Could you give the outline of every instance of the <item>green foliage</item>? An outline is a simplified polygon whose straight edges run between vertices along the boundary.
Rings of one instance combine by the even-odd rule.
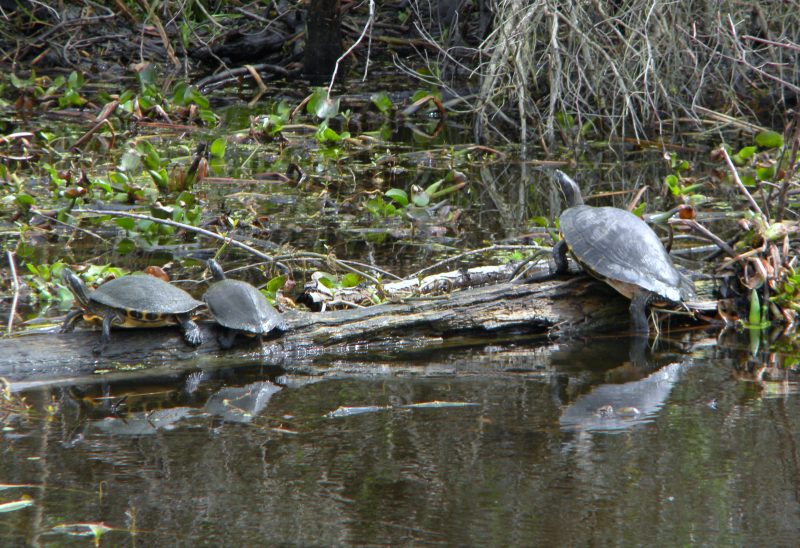
[[[88,101],[78,93],[85,83],[84,77],[79,73],[73,71],[67,80],[67,84],[63,94],[58,100],[59,105],[63,108],[68,107],[81,107]]]
[[[674,197],[687,197],[696,202],[705,200],[704,196],[695,194],[694,191],[703,186],[698,183],[691,183],[688,173],[691,169],[690,164],[685,160],[679,159],[676,153],[670,153],[670,167],[673,172],[665,177],[664,182]]]
[[[265,287],[261,291],[268,300],[273,304],[275,303],[277,297],[277,293],[283,288],[285,284],[287,279],[287,275],[281,275],[271,278],[267,283]]]
[[[328,143],[338,143],[344,139],[348,139],[350,136],[349,132],[343,131],[345,132],[338,133],[334,130],[328,127],[327,121],[322,121],[319,125],[315,134],[316,139],[321,143],[325,144]]]
[[[774,131],[767,130],[757,134],[755,138],[755,144],[764,149],[777,148],[781,148],[784,144],[784,140],[782,135]]]
[[[221,159],[224,158],[226,149],[227,143],[226,139],[222,138],[216,138],[212,143],[209,150],[212,157]]]
[[[383,200],[382,196],[377,196],[366,200],[365,205],[368,212],[373,216],[379,218],[395,216],[401,214],[401,209],[399,209],[394,205]]]
[[[409,203],[409,199],[408,194],[404,190],[397,188],[393,188],[385,192],[385,196],[391,199],[395,202],[401,207],[406,207]]]
[[[383,114],[390,114],[394,107],[394,106],[391,100],[385,92],[379,92],[371,95],[370,99],[377,109]]]
[[[332,290],[352,288],[357,286],[363,282],[363,278],[359,275],[355,273],[347,273],[340,277],[338,277],[330,273],[318,271],[314,274],[314,278],[325,287]]]
[[[326,121],[338,115],[340,102],[339,98],[329,98],[326,88],[316,88],[306,106],[307,112],[324,121]]]
[[[770,300],[777,305],[783,308],[791,309],[800,313],[800,272],[790,267],[785,275],[783,280],[776,289],[775,293]]]
[[[43,305],[53,303],[68,302],[74,298],[68,288],[61,284],[61,275],[66,265],[62,260],[51,264],[36,264],[28,261],[24,265],[29,273],[21,277],[31,291],[32,300]],[[79,275],[87,282],[93,284],[99,280],[111,277],[118,277],[125,274],[124,270],[106,265],[104,266],[91,266]]]
[[[457,180],[461,175],[454,171],[450,171],[445,177],[433,183],[424,189],[415,185],[411,185],[411,193],[399,188],[391,188],[383,194],[389,201],[384,200],[381,196],[370,198],[365,204],[366,209],[375,217],[389,217],[399,215],[411,208],[425,209],[432,205],[432,201],[457,191],[464,187],[465,183]],[[442,188],[443,184],[452,183]]]
[[[742,322],[744,327],[757,330],[764,329],[770,326],[771,322],[769,320],[769,310],[766,303],[762,307],[757,289],[752,289],[750,295],[750,304],[748,318],[747,322]]]

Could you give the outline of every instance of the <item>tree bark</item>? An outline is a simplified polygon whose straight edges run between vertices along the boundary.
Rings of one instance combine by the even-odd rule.
[[[307,19],[306,42],[304,58],[304,75],[310,79],[313,84],[327,83],[333,73],[336,61],[342,55],[342,41],[340,25],[340,0],[310,0],[307,13]]]

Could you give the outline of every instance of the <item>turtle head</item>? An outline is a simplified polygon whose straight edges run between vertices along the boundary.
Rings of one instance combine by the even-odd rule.
[[[219,264],[215,260],[209,259],[207,264],[212,276],[215,281],[221,281],[225,279],[225,275],[223,270]]]
[[[555,170],[555,175],[565,196],[568,208],[584,204],[578,184],[563,172],[559,170]]]
[[[64,268],[62,272],[62,280],[64,284],[72,293],[79,305],[83,307],[88,307],[89,299],[86,286],[80,278],[68,268]]]

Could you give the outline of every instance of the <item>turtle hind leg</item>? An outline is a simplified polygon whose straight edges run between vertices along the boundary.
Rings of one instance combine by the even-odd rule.
[[[234,330],[225,327],[221,327],[221,331],[217,338],[219,344],[222,349],[230,349],[234,344],[237,332]]]
[[[202,331],[198,325],[192,320],[189,314],[176,314],[175,317],[181,328],[182,329],[185,341],[190,345],[196,347],[203,343],[203,336]]]
[[[65,317],[60,330],[63,333],[68,333],[73,331],[78,320],[82,318],[84,310],[80,308],[76,308],[68,313]]]
[[[553,246],[553,257],[556,267],[556,274],[566,274],[568,271],[568,265],[567,254],[568,248],[566,242],[562,239]]]
[[[653,296],[648,292],[644,291],[640,291],[633,296],[630,307],[631,327],[631,332],[649,334],[649,325],[647,313],[647,307]]]

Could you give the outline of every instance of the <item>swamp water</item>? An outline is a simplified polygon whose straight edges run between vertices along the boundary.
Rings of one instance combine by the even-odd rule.
[[[767,363],[743,344],[717,341],[714,334],[677,340],[664,337],[650,349],[623,336],[549,342],[534,340],[499,343],[473,340],[468,348],[314,363],[308,374],[289,373],[269,363],[181,373],[176,376],[37,389],[29,387],[0,400],[0,545],[89,545],[96,539],[103,546],[421,545],[504,546],[677,545],[795,546],[800,532],[800,406],[795,383],[754,380],[741,364]],[[308,150],[308,138],[297,137],[279,154],[264,146],[229,145],[224,164],[211,166],[217,178],[253,178],[257,172],[284,172],[289,162],[301,162],[309,176],[302,184],[202,182],[194,189],[207,221],[224,211],[265,222],[264,236],[243,231],[242,237],[372,264],[404,276],[464,250],[546,238],[546,231],[531,219],[554,216],[563,200],[545,172],[530,164],[433,143],[412,147]],[[27,236],[28,263],[111,264],[131,269],[194,258],[192,280],[221,243],[201,239],[124,233],[109,223],[89,226],[92,234],[52,231],[54,242]],[[624,208],[634,188],[664,179],[664,158],[660,153],[608,159],[599,154],[580,178],[587,195],[605,194],[601,201]],[[389,188],[427,187],[453,170],[463,171],[469,184],[439,208],[413,208],[398,217],[365,208]],[[19,308],[29,327],[63,317],[64,306]],[[50,192],[31,177],[28,190],[40,198]],[[303,280],[320,265],[295,264]],[[17,227],[9,222],[0,226],[15,243]],[[502,257],[475,258],[474,264],[508,261]],[[251,263],[248,257],[225,255],[225,262]],[[441,271],[466,266],[470,261],[442,265]],[[178,151],[176,164],[186,166],[189,156]],[[8,298],[0,308],[0,318],[8,317]],[[177,139],[167,134],[158,148]]]
[[[436,352],[384,362],[332,362],[321,375],[291,375],[267,366],[188,373],[179,381],[69,387],[25,392],[31,411],[18,415],[6,408],[0,462],[3,502],[30,498],[30,506],[2,516],[1,544],[87,545],[88,525],[112,528],[102,534],[101,546],[397,545],[572,546],[642,545],[795,546],[798,533],[800,481],[800,400],[792,383],[745,381],[739,371],[752,355],[747,349],[709,339],[661,340],[652,348],[618,337],[542,346],[527,342]]]

